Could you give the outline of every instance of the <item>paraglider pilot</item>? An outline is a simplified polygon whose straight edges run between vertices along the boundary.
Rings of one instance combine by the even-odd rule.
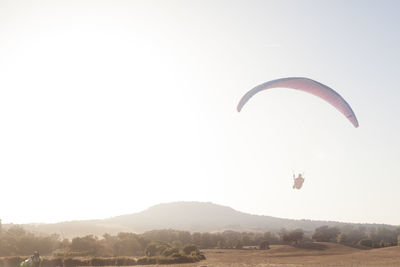
[[[293,185],[293,189],[299,189],[301,188],[303,184],[305,179],[302,176],[302,174],[298,174],[298,176],[296,179],[295,174],[293,174],[294,183]]]

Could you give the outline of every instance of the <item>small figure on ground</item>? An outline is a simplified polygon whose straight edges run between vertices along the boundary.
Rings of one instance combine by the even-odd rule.
[[[35,251],[33,255],[34,256],[32,256],[24,261],[21,262],[20,267],[41,267],[41,259],[38,251]]]

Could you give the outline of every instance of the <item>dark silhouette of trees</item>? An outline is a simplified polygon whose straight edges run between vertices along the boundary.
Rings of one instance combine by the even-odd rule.
[[[279,233],[268,232],[262,233],[226,231],[218,233],[191,233],[186,231],[168,230],[160,230],[150,231],[142,234],[126,233],[120,233],[116,235],[104,234],[101,238],[91,235],[73,238],[72,240],[62,239],[58,235],[42,236],[25,231],[22,227],[14,225],[7,228],[1,226],[0,239],[0,256],[9,256],[30,255],[37,250],[44,256],[53,254],[60,257],[89,256],[117,256],[138,257],[146,255],[158,255],[167,257],[181,253],[188,246],[192,245],[199,248],[247,249],[249,247],[265,249],[270,245],[304,242],[310,242],[310,233],[306,234],[301,229],[291,230],[282,229]],[[345,225],[341,228],[324,226],[315,229],[312,238],[317,241],[332,242],[370,247],[392,246],[399,243],[400,227],[371,227],[367,228],[354,225]]]
[[[349,226],[343,227],[341,231],[342,232],[343,232],[347,235],[348,241],[348,243],[353,244],[355,244],[362,239],[367,238],[367,236],[366,229],[363,227],[357,227],[350,225]]]
[[[368,236],[369,240],[370,238],[375,245],[375,246],[379,247],[386,246],[386,244],[394,245],[397,243],[396,236],[397,228],[395,231],[382,227],[377,227],[379,228],[374,228],[370,229]]]
[[[161,242],[156,242],[152,241],[146,248],[145,251],[145,255],[150,257],[160,255],[162,255],[164,251],[171,248],[171,247],[169,244]]]
[[[297,230],[287,231],[283,232],[282,235],[282,240],[285,242],[292,242],[295,244],[296,244],[303,239],[304,235],[304,233],[302,229],[295,229]]]
[[[191,253],[196,252],[196,253],[198,252],[198,248],[194,245],[187,245],[183,248],[183,252],[187,255],[190,255]]]
[[[374,243],[373,242],[372,240],[368,238],[363,238],[365,239],[361,239],[358,243],[358,245],[366,247],[372,248]]]
[[[97,237],[92,235],[88,235],[84,237],[77,237],[73,239],[71,243],[70,248],[72,251],[81,252],[86,252],[88,256],[89,255],[98,256],[102,254],[103,247],[101,243]]]
[[[0,237],[0,256],[7,256],[28,255],[32,254],[36,250],[40,250],[42,255],[50,255],[54,250],[58,248],[59,239],[59,235],[43,236],[38,236],[31,233],[27,232],[20,226],[14,225],[8,229],[1,232]]]
[[[340,233],[337,237],[337,243],[341,243],[344,244],[348,242],[348,239],[346,234],[344,233]]]
[[[322,226],[317,228],[316,227],[314,234],[312,235],[312,239],[318,242],[334,242],[339,234],[340,232],[339,228],[326,226]]]

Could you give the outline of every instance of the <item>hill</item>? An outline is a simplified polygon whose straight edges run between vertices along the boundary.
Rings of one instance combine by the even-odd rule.
[[[214,232],[227,230],[242,231],[252,231],[256,232],[267,231],[277,231],[283,228],[292,229],[301,228],[305,231],[312,231],[316,228],[323,225],[334,226],[344,225],[344,223],[330,221],[300,220],[286,219],[260,215],[254,215],[241,212],[228,207],[211,203],[197,202],[176,202],[156,205],[138,213],[123,215],[100,220],[73,221],[50,224],[32,224],[22,225],[26,229],[38,233],[56,233],[68,238],[90,234],[101,236],[105,233],[114,234],[121,232],[133,232],[140,233],[151,230],[158,229],[172,229],[189,231],[194,232]],[[368,224],[362,224],[367,227],[380,225]]]

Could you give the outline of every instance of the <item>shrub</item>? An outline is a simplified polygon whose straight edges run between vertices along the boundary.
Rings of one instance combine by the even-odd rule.
[[[186,245],[185,247],[184,245],[183,251],[185,255],[189,255],[190,254],[194,251],[194,252],[199,253],[199,248],[198,250],[197,246],[193,245]]]
[[[197,261],[197,259],[190,256],[182,255],[181,256],[177,258],[165,257],[157,257],[157,264],[171,264],[188,263],[192,263]]]
[[[63,266],[63,262],[61,258],[53,258],[51,259],[43,258],[41,263],[41,267],[48,267]]]
[[[339,233],[339,229],[335,227],[323,226],[316,228],[314,233],[311,238],[318,242],[329,242],[333,240],[335,240]]]
[[[109,258],[95,257],[90,260],[90,265],[93,266],[114,266],[115,264],[115,258]]]
[[[205,257],[200,251],[196,252],[193,251],[190,256],[196,261],[204,260],[205,258]]]
[[[175,252],[177,253],[173,253],[173,254],[169,256],[173,258],[178,258],[182,256],[183,255],[178,252]]]
[[[144,258],[139,258],[136,263],[138,264],[136,265],[142,265],[157,264],[156,258],[152,257],[142,257]]]
[[[145,254],[150,257],[155,256],[162,255],[164,251],[170,248],[171,248],[171,246],[165,243],[157,242],[152,242],[146,247]]]
[[[9,267],[19,266],[22,261],[26,259],[21,257],[20,257],[16,256],[18,257],[11,257],[3,258],[3,264],[0,264],[0,266]]]
[[[119,257],[115,259],[115,265],[118,266],[131,266],[136,264],[136,260],[134,258],[124,257]]]
[[[371,239],[365,238],[363,239],[361,239],[358,243],[358,245],[366,247],[370,247],[371,248],[373,247],[373,243]]]
[[[73,251],[59,250],[55,250],[54,252],[53,250],[52,256],[59,257],[70,257],[68,258],[77,257],[82,257],[89,256],[89,251]]]
[[[90,266],[90,260],[83,260],[71,258],[65,258],[63,262],[65,267],[69,267],[84,266]]]
[[[179,250],[176,248],[166,248],[162,253],[163,256],[168,257],[172,255],[173,254],[174,254],[178,253],[179,255]]]
[[[294,242],[292,243],[296,244],[301,240],[303,239],[304,235],[304,233],[302,229],[297,229],[289,232],[283,233],[282,238],[283,241],[288,242]]]

